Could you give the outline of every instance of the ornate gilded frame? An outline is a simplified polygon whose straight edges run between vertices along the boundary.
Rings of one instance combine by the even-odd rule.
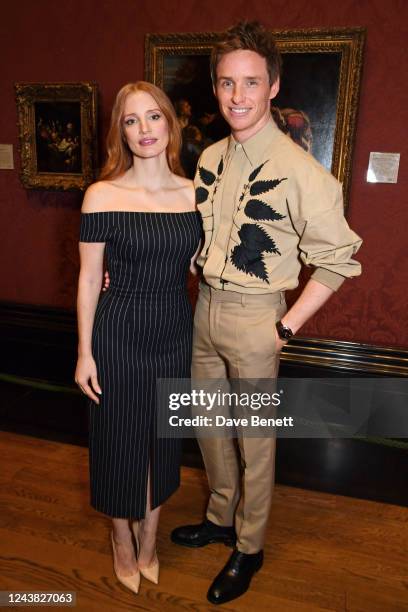
[[[321,54],[341,54],[338,86],[334,140],[332,155],[331,173],[343,184],[344,201],[346,209],[348,204],[351,181],[352,155],[355,136],[358,105],[361,79],[365,29],[357,28],[308,29],[296,30],[277,30],[273,31],[282,54],[297,54],[314,53]],[[145,42],[145,79],[163,88],[164,82],[164,60],[167,56],[200,55],[209,55],[213,44],[221,38],[221,33],[197,33],[147,34]]]
[[[30,189],[65,190],[84,190],[93,181],[96,167],[97,142],[96,133],[97,105],[97,84],[90,82],[75,82],[71,83],[16,83],[15,87],[18,118],[21,161],[20,178],[25,188]],[[58,103],[79,103],[80,127],[79,145],[80,149],[80,171],[71,172],[67,171],[38,171],[35,107],[37,103],[50,103],[57,107]]]

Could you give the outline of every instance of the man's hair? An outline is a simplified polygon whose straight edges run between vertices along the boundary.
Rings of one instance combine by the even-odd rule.
[[[270,84],[272,85],[280,75],[282,63],[281,56],[272,33],[268,31],[257,21],[241,21],[227,30],[224,34],[221,41],[215,44],[212,50],[210,63],[211,75],[214,86],[217,79],[216,72],[217,66],[222,57],[228,53],[238,50],[248,50],[253,51],[265,58],[266,61]]]

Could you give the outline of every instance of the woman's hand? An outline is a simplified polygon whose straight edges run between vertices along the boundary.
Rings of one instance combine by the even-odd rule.
[[[98,382],[96,364],[92,356],[80,356],[78,359],[75,374],[75,380],[82,392],[99,405],[99,399],[95,393],[102,394],[102,391]]]
[[[109,272],[106,270],[104,274],[104,283],[102,289],[103,292],[105,292],[109,289],[110,283],[110,279]]]
[[[196,263],[196,260],[201,250],[203,245],[203,241],[201,240],[199,245],[195,253],[191,259],[190,263],[190,267],[189,269],[191,273],[195,276],[197,276],[198,275],[200,270],[199,269]]]
[[[193,276],[197,276],[199,273],[199,269],[195,261],[192,261],[189,268],[190,272]]]

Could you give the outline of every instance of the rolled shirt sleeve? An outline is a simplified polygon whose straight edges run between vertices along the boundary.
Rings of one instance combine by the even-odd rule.
[[[353,259],[353,255],[357,252],[362,243],[362,239],[349,227],[344,215],[342,188],[340,183],[331,175],[319,167],[315,172],[310,173],[308,189],[301,199],[295,226],[300,236],[299,247],[301,261],[307,266],[315,267],[312,278],[336,291],[342,284],[346,278],[355,277],[361,275],[361,264]]]

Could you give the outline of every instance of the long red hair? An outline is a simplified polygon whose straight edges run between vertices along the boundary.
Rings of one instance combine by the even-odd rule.
[[[120,89],[116,97],[112,111],[110,127],[107,137],[107,158],[100,175],[99,180],[106,180],[115,179],[131,167],[133,160],[133,155],[128,146],[123,129],[123,114],[126,97],[130,94],[140,91],[146,92],[152,96],[168,122],[169,140],[166,152],[167,160],[170,170],[174,173],[184,177],[184,173],[180,161],[180,152],[182,140],[180,127],[172,103],[165,93],[158,87],[146,81],[138,81],[134,83],[128,83]]]

